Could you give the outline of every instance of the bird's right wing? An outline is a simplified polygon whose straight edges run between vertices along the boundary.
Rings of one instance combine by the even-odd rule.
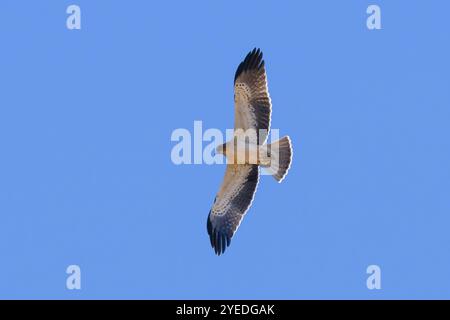
[[[224,179],[207,219],[207,230],[210,237],[211,244],[215,251],[218,255],[222,254],[227,246],[229,246],[233,235],[239,226],[243,217],[252,203],[259,179],[259,170],[258,165],[227,165]]]

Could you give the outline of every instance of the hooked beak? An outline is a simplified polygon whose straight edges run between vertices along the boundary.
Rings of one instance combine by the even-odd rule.
[[[221,145],[217,146],[214,150],[214,155],[218,154],[222,154],[221,150],[222,148],[222,146]]]

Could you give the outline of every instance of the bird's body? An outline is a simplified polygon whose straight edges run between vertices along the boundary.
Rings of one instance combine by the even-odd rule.
[[[239,226],[243,217],[252,203],[259,180],[259,166],[265,167],[279,183],[283,180],[289,169],[292,158],[292,150],[290,138],[286,136],[270,144],[265,143],[270,129],[271,103],[268,91],[266,75],[262,52],[258,49],[253,49],[238,67],[235,77],[234,95],[235,105],[235,123],[234,138],[223,145],[218,146],[217,152],[223,154],[227,160],[227,167],[223,182],[217,194],[207,220],[207,229],[212,247],[218,255],[222,254],[230,243],[232,237]]]
[[[266,145],[261,146],[253,142],[249,142],[245,135],[235,135],[234,139],[226,143],[225,146],[222,145],[217,148],[217,152],[223,154],[226,158],[228,164],[232,164],[236,166],[242,164],[253,164],[266,166],[270,166],[270,159],[267,155],[267,149]]]

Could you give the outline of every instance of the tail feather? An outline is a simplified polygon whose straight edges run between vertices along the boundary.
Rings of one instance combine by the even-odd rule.
[[[283,180],[287,174],[291,164],[292,158],[292,145],[289,136],[285,136],[279,140],[274,142],[269,145],[270,155],[270,166],[266,167],[270,174],[279,182]]]

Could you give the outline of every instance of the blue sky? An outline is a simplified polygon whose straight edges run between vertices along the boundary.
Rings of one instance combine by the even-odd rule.
[[[231,298],[302,299],[450,298],[450,61],[450,28],[448,24],[449,1],[142,1],[3,1],[0,6],[0,298],[126,298],[171,298],[202,299]],[[229,129],[233,124],[233,75],[238,64],[252,47],[259,47],[264,51],[273,106],[272,126],[291,136],[294,147],[294,162],[286,179],[279,185],[270,177],[262,177],[255,200],[225,255],[217,257],[211,249],[206,231],[206,218],[223,176],[224,166],[190,165],[175,166],[170,159],[172,131],[177,128],[193,129],[194,120],[202,120],[204,128]],[[66,7],[72,3],[82,7],[82,30],[66,29]],[[382,13],[382,31],[366,29],[366,7],[378,3]],[[66,267],[72,264],[81,266],[82,290],[66,290]],[[372,264],[380,265],[382,290],[366,289],[366,267]]]

